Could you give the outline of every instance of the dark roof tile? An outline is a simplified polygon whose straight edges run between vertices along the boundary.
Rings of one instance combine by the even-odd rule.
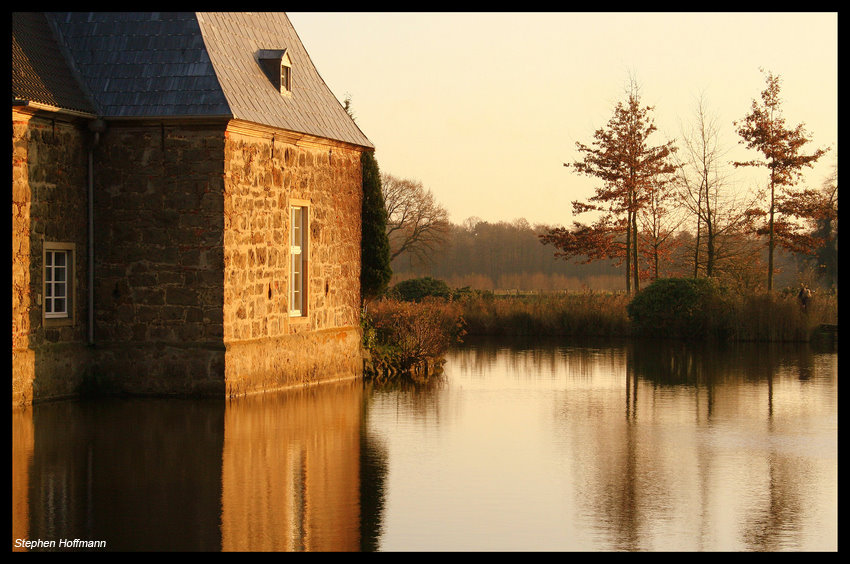
[[[60,108],[95,114],[95,107],[91,99],[86,95],[83,85],[64,56],[48,21],[42,12],[15,12],[13,16],[12,51],[12,93],[13,99],[25,100],[49,105]]]

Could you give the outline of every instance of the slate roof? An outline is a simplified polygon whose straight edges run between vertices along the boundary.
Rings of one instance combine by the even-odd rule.
[[[13,13],[12,24],[12,63],[11,82],[13,99],[32,101],[63,109],[95,114],[95,107],[91,99],[87,97],[81,83],[69,65],[67,59],[60,55],[61,48],[44,14],[39,12]]]
[[[216,117],[233,118],[367,147],[373,146],[349,116],[318,73],[287,16],[281,12],[264,13],[128,12],[54,12],[48,14],[83,81],[104,118]],[[257,52],[263,49],[286,49],[292,63],[292,94],[284,96],[272,85],[257,62]]]

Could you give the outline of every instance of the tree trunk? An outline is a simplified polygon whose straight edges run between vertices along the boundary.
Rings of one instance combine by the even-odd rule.
[[[631,221],[631,213],[627,211],[627,225],[626,234],[625,251],[626,259],[625,263],[626,279],[626,293],[629,294],[631,293]]]
[[[706,180],[706,194],[705,209],[706,215],[705,219],[706,225],[706,236],[707,254],[705,271],[706,277],[711,277],[713,274],[713,268],[715,256],[715,242],[714,223],[712,217],[711,201],[708,195],[708,185]]]
[[[770,190],[771,191],[770,198],[769,222],[768,245],[768,266],[767,289],[768,293],[772,292],[773,287],[774,245],[774,224],[775,202],[775,183],[773,175],[771,171]]]
[[[633,257],[632,264],[634,268],[635,288],[635,293],[640,292],[640,272],[638,268],[638,262],[637,225],[637,210],[632,213],[632,229],[634,232],[632,236],[632,255]]]
[[[698,278],[699,251],[701,234],[701,223],[698,213],[695,242],[694,261],[693,278]]]

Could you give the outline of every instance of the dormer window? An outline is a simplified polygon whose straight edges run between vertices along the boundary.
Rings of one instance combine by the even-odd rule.
[[[258,52],[258,62],[267,77],[278,90],[283,94],[291,93],[292,89],[292,74],[291,61],[286,49],[270,50],[272,49],[263,49]]]

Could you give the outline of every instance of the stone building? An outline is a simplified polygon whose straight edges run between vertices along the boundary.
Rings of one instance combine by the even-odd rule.
[[[89,13],[13,13],[12,72],[12,294],[13,406],[87,392],[231,396],[358,376],[361,370],[359,316],[360,218],[362,194],[360,155],[374,148],[322,80],[285,13]]]

